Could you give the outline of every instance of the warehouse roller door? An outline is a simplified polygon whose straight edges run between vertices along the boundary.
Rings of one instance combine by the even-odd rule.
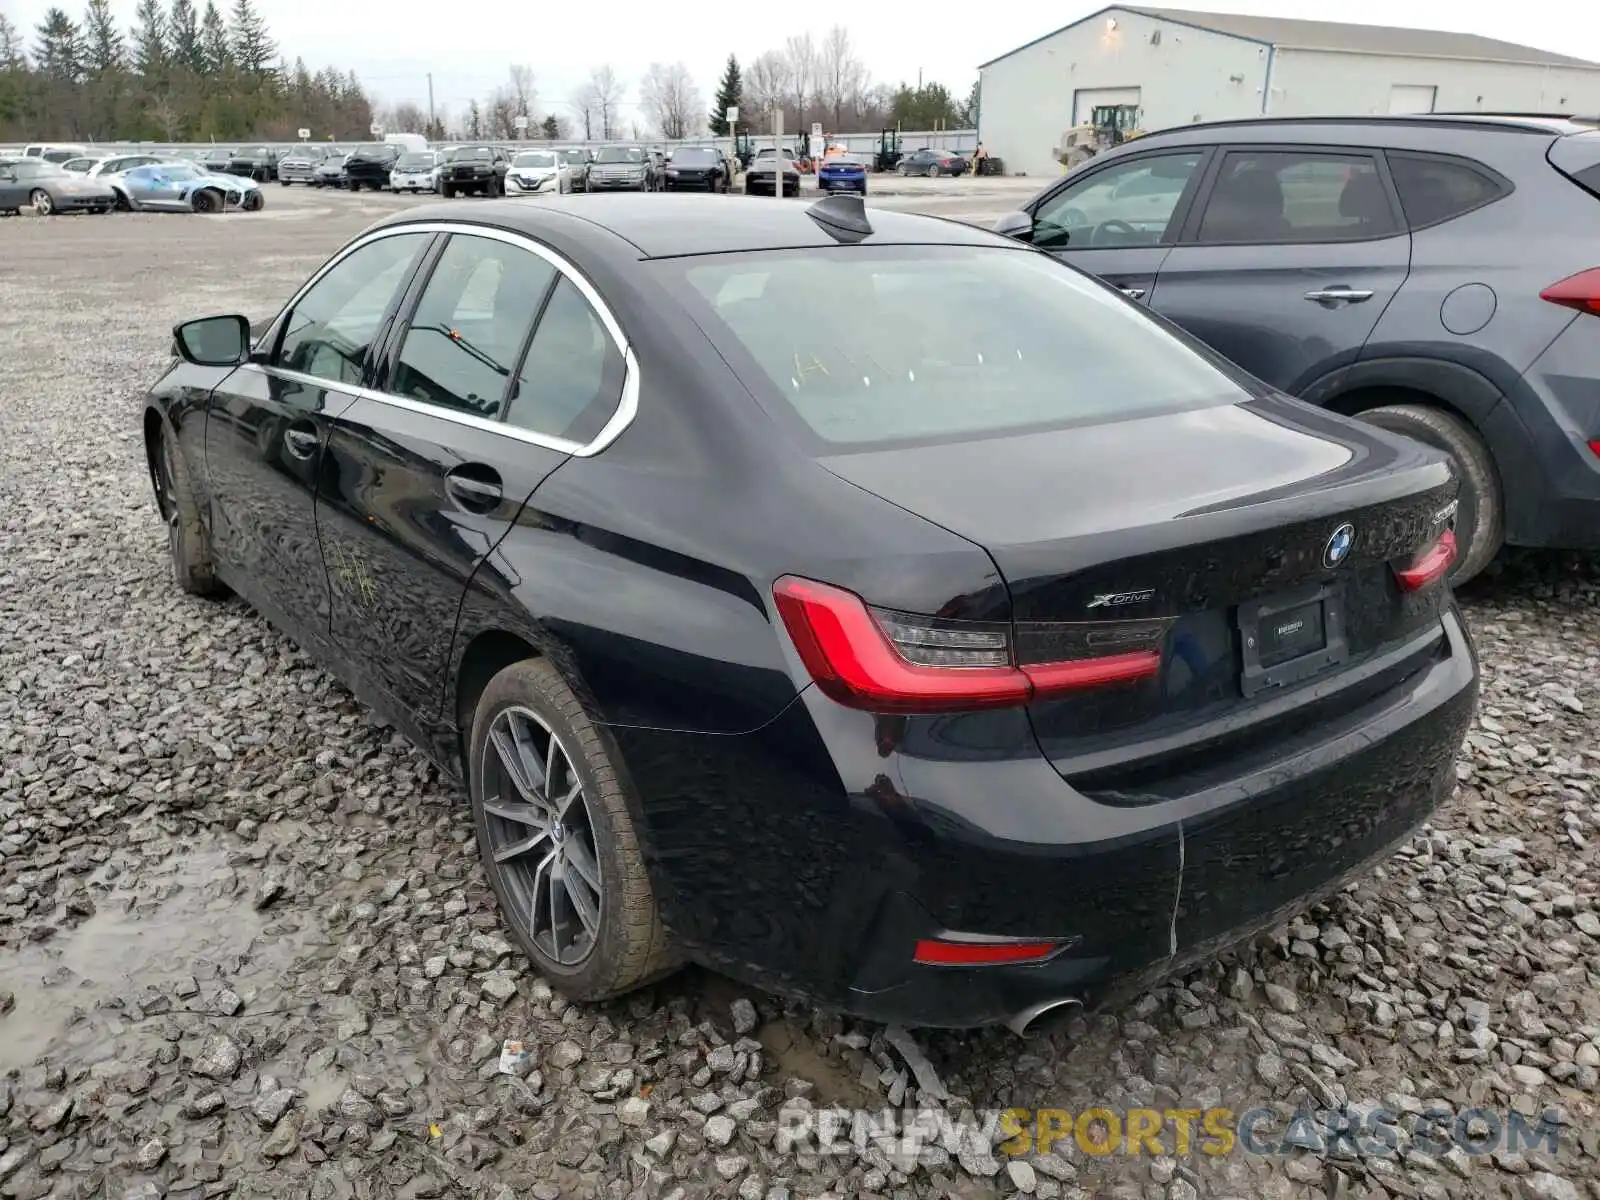
[[[1074,126],[1090,123],[1092,112],[1096,107],[1129,105],[1137,107],[1140,103],[1141,88],[1080,89],[1074,92],[1073,120]]]

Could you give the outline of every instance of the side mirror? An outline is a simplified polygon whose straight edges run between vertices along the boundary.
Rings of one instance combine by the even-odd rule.
[[[182,359],[195,365],[215,367],[234,366],[244,361],[251,346],[250,322],[241,314],[205,318],[182,323],[174,328],[175,342]]]
[[[1025,211],[1018,210],[1008,213],[1000,218],[992,227],[993,232],[1025,242],[1031,241],[1035,225],[1033,215]]]

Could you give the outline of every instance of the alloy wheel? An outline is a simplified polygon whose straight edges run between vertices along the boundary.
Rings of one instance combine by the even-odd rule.
[[[482,753],[482,805],[488,830],[487,867],[498,875],[514,910],[510,915],[540,952],[562,967],[577,967],[593,952],[600,929],[603,887],[593,825],[581,779],[563,742],[539,716],[527,707],[511,706],[496,715]]]
[[[30,198],[32,206],[36,214],[40,216],[50,216],[55,210],[53,199],[45,189],[36,189]]]

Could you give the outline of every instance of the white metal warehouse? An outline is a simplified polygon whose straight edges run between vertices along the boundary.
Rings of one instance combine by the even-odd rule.
[[[1470,34],[1113,5],[980,66],[980,140],[1012,172],[1059,174],[1054,152],[1069,127],[1088,122],[1094,107],[1132,105],[1139,107],[1139,127],[1146,132],[1201,121],[1272,116],[1478,111],[1600,114],[1600,64]]]

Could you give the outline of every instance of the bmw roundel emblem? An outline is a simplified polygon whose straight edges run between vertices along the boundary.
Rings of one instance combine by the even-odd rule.
[[[1345,523],[1336,528],[1326,542],[1323,554],[1323,563],[1325,567],[1331,569],[1340,565],[1348,556],[1355,542],[1355,530],[1351,524]]]

